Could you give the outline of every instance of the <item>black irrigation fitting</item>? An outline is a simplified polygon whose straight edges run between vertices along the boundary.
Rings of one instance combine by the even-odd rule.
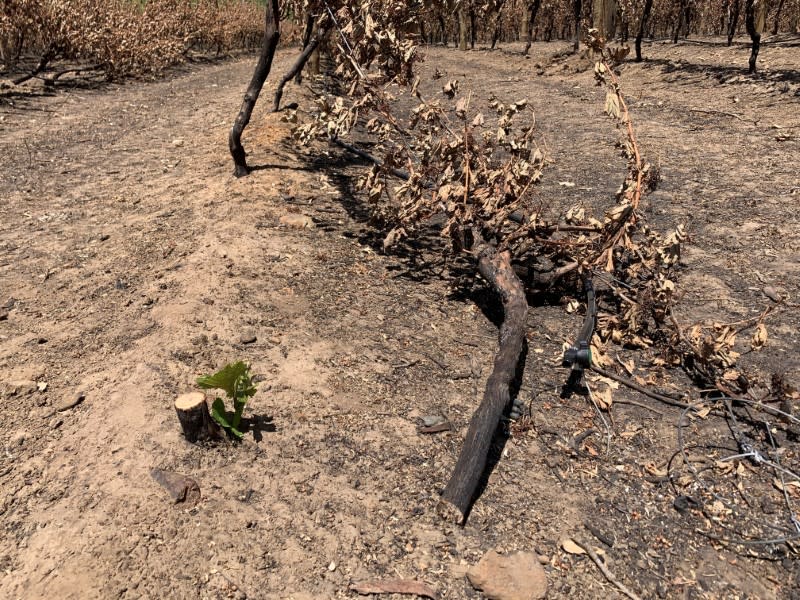
[[[591,342],[596,324],[597,309],[594,286],[591,278],[587,275],[583,280],[587,298],[587,306],[585,319],[573,345],[565,350],[561,366],[571,369],[569,384],[577,384],[581,379],[585,370],[592,367]]]

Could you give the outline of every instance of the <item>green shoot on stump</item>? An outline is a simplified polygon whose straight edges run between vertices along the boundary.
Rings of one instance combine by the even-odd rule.
[[[234,411],[232,415],[225,410],[225,404],[223,399],[219,397],[215,399],[212,405],[211,415],[218,424],[238,439],[242,439],[243,435],[239,428],[243,411],[248,399],[256,393],[256,388],[251,379],[250,366],[241,361],[227,365],[212,375],[201,376],[197,380],[197,384],[204,389],[222,389],[233,402]]]

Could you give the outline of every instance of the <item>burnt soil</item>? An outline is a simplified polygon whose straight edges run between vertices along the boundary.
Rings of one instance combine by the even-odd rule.
[[[481,282],[420,256],[383,254],[354,185],[364,163],[331,147],[297,148],[280,116],[267,113],[271,87],[297,50],[282,50],[244,140],[255,172],[235,180],[225,140],[256,59],[189,66],[159,81],[99,85],[72,81],[44,93],[37,82],[0,93],[0,389],[0,595],[4,598],[348,598],[353,580],[396,576],[426,581],[445,599],[478,598],[464,574],[487,550],[536,552],[546,568],[550,598],[593,598],[620,595],[589,558],[564,552],[561,541],[571,537],[602,549],[611,573],[644,598],[793,598],[800,587],[797,541],[760,544],[766,530],[780,540],[793,530],[774,469],[748,461],[717,462],[740,451],[721,412],[683,417],[682,440],[701,472],[695,479],[676,453],[682,411],[620,386],[606,418],[613,434],[607,447],[605,426],[585,396],[562,397],[561,344],[572,339],[583,317],[565,311],[568,293],[534,297],[528,317],[528,348],[518,398],[531,407],[531,418],[503,427],[493,453],[493,468],[464,528],[443,522],[434,511],[491,368],[496,343],[497,303]],[[643,209],[653,228],[666,231],[684,222],[690,235],[680,262],[678,323],[743,321],[774,305],[766,323],[770,338],[761,352],[743,352],[738,365],[757,394],[768,391],[774,372],[796,387],[800,370],[797,348],[800,244],[800,55],[795,47],[762,46],[761,74],[746,76],[747,47],[708,42],[646,45],[649,61],[622,66],[621,77],[644,153],[659,166],[663,179]],[[616,128],[603,113],[604,94],[580,59],[553,56],[568,46],[540,43],[526,59],[515,45],[491,52],[430,48],[422,70],[422,89],[431,97],[451,77],[475,94],[473,105],[489,97],[530,101],[549,159],[539,197],[560,208],[581,202],[601,216],[625,174]],[[195,378],[241,358],[259,375],[258,392],[246,409],[252,425],[241,445],[192,446],[182,438],[172,404],[177,394],[193,389]],[[652,363],[655,353],[607,348],[652,385],[696,392],[679,372],[665,372]],[[175,504],[149,473],[155,467],[194,477],[203,495],[198,505]],[[753,429],[754,440],[791,470],[799,469],[797,440],[776,422],[771,427],[779,454]],[[454,431],[427,435],[417,432],[420,416],[442,414]],[[311,105],[309,89],[290,85],[283,101]],[[704,485],[726,501],[715,506]]]

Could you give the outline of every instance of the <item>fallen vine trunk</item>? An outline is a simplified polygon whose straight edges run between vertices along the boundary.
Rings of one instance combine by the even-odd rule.
[[[509,251],[496,252],[492,249],[482,251],[477,269],[501,297],[504,309],[504,319],[499,332],[499,346],[495,359],[493,370],[487,382],[482,402],[473,416],[460,454],[451,477],[442,495],[438,511],[443,518],[463,524],[486,466],[489,449],[503,411],[511,400],[509,387],[514,378],[525,337],[525,324],[528,306],[523,285],[511,266],[511,255]]]
[[[277,86],[274,98],[273,107],[273,112],[278,112],[280,108],[280,104],[285,86],[292,78],[299,76],[310,57],[326,34],[326,29],[321,29],[310,39],[296,61],[287,73],[282,77]]]
[[[280,38],[279,25],[280,14],[277,0],[271,0],[267,3],[266,16],[265,35],[260,56],[253,76],[244,97],[242,105],[229,136],[229,148],[234,161],[235,167],[234,175],[238,178],[249,174],[250,170],[246,162],[246,153],[241,143],[241,136],[251,117],[253,109],[266,79],[269,74],[276,49]]]

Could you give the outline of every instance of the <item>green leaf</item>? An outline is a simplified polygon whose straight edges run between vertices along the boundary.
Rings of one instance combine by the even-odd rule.
[[[234,401],[234,413],[233,420],[232,424],[233,428],[238,428],[241,421],[242,414],[246,404],[246,399],[238,399]]]
[[[231,425],[228,419],[225,409],[224,401],[219,397],[214,400],[212,405],[211,416],[218,424],[227,430],[231,429]]]
[[[244,434],[238,428],[238,426],[241,415],[234,415],[233,424],[228,419],[228,414],[225,408],[224,401],[220,398],[216,398],[212,406],[211,415],[214,420],[227,431],[233,435],[238,439],[242,439]]]
[[[216,373],[198,378],[197,382],[200,387],[206,389],[221,389],[225,391],[229,397],[234,397],[237,380],[241,377],[246,374],[248,367],[240,361],[235,363],[229,364],[224,367]]]
[[[239,397],[250,397],[254,395],[256,391],[255,387],[252,383],[249,372],[249,366],[241,361],[227,365],[217,372],[212,375],[203,376],[197,379],[197,383],[201,388],[208,389],[223,389],[231,399],[235,399]]]
[[[225,409],[225,402],[220,398],[216,398],[212,406],[212,417],[226,430],[239,439],[243,438],[243,433],[239,429],[241,419],[247,400],[255,394],[256,388],[252,381],[249,371],[249,365],[241,361],[234,363],[228,364],[215,374],[201,377],[197,379],[197,384],[204,389],[222,389],[233,402],[234,412],[229,414]]]

